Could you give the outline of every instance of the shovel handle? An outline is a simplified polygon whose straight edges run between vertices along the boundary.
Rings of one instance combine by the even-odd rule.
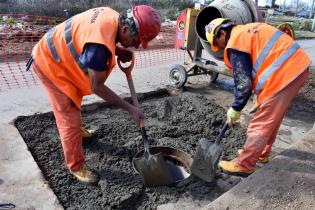
[[[223,137],[224,137],[224,133],[225,133],[229,126],[227,122],[226,121],[218,136],[216,137],[215,144],[219,144]]]
[[[136,93],[133,81],[131,74],[130,73],[129,78],[129,80],[127,75],[127,78],[128,84],[130,91],[133,103],[135,106],[140,107],[137,95],[136,94]],[[140,123],[139,127],[141,128],[144,128],[144,120],[142,119],[141,118]]]
[[[145,127],[143,118],[142,120],[141,118],[139,128],[140,126],[140,132],[142,136],[145,152],[148,152],[149,154],[149,142]],[[130,74],[130,78],[129,80],[127,79],[133,102],[135,106],[140,107],[137,96],[135,90],[132,77]]]
[[[139,128],[140,126],[140,132],[142,136],[145,152],[148,152],[149,154],[149,142],[145,127],[143,118],[142,120],[141,118]],[[137,96],[135,90],[132,77],[130,73],[129,81],[127,75],[127,79],[131,95],[133,103],[135,106],[140,107]]]
[[[131,73],[132,69],[133,70],[135,59],[133,54],[132,57],[131,64],[127,67],[123,67],[120,60],[118,58],[117,62],[120,69],[125,73],[128,84],[130,91],[133,103],[135,106],[140,107],[137,97],[134,85],[133,80]]]
[[[132,77],[130,74],[130,78],[132,78],[128,80],[127,78],[129,88],[130,90],[132,100],[134,105],[138,107],[140,107],[138,99],[136,93]]]
[[[133,69],[135,62],[134,54],[132,52],[132,57],[130,63],[130,65],[126,67],[123,67],[122,62],[121,60],[117,59],[117,63],[120,69],[126,74],[127,78],[127,80],[133,79],[131,77],[131,72]]]
[[[135,106],[140,107],[138,99],[136,93],[131,72],[134,66],[134,56],[132,56],[132,58],[130,66],[126,67],[123,67],[120,60],[117,60],[118,65],[121,70],[125,73],[130,91],[133,103]],[[140,124],[139,126],[143,141],[144,145],[145,152],[149,152],[149,142],[147,134],[145,128],[144,123],[144,119],[140,120]]]
[[[137,95],[135,89],[131,72],[133,70],[134,64],[134,54],[132,57],[131,64],[127,67],[123,67],[120,60],[117,60],[118,65],[121,70],[125,73],[129,88],[130,91],[133,104],[137,107],[141,107],[140,106]],[[139,126],[140,128],[144,128],[144,120],[140,120],[140,124]]]

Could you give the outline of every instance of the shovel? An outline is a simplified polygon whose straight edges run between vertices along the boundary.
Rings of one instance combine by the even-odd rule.
[[[143,120],[141,120],[139,128],[142,136],[144,147],[144,155],[134,159],[134,164],[137,170],[140,174],[142,179],[145,186],[151,187],[164,185],[168,185],[173,183],[173,177],[166,164],[166,161],[161,153],[151,154],[149,148],[149,142]],[[139,104],[133,82],[131,71],[134,65],[134,56],[132,62],[129,67],[122,67],[120,61],[117,62],[120,68],[126,75],[133,103],[135,106],[140,107]]]
[[[214,143],[210,142],[209,140],[205,139],[204,138],[199,141],[199,145],[196,152],[195,156],[194,156],[192,165],[191,170],[192,173],[205,181],[210,182],[214,179],[215,174],[219,160],[222,153],[222,147],[220,146],[220,142],[223,138],[224,134],[228,127],[228,123],[226,122],[220,132],[220,133],[216,138]]]

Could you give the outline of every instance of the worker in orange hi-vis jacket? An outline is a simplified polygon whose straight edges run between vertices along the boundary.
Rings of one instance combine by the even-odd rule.
[[[157,11],[149,6],[143,5],[133,7],[127,11],[127,14],[120,14],[108,7],[101,7],[88,10],[71,18],[49,30],[33,49],[32,56],[34,61],[32,66],[40,79],[44,87],[50,101],[60,136],[66,162],[69,169],[74,176],[80,181],[87,184],[97,184],[100,177],[86,166],[82,145],[82,125],[80,108],[81,108],[82,97],[94,93],[106,101],[129,112],[132,118],[139,124],[140,119],[144,118],[142,110],[137,107],[130,104],[122,99],[104,84],[111,73],[116,63],[116,58],[122,62],[127,62],[131,61],[133,57],[133,53],[125,48],[132,47],[138,48],[140,44],[146,49],[148,42],[156,37],[160,30],[160,18]],[[117,46],[118,42],[122,45]]]
[[[220,161],[219,166],[223,171],[231,174],[247,176],[254,172],[257,161],[264,163],[268,163],[270,153],[281,123],[288,109],[294,98],[298,93],[299,89],[303,86],[308,75],[308,71],[311,61],[304,51],[290,36],[267,24],[263,23],[251,23],[243,25],[237,25],[228,19],[222,18],[218,18],[211,21],[205,28],[206,38],[211,45],[211,49],[214,53],[222,49],[224,54],[224,61],[233,76],[234,84],[234,100],[230,108],[227,112],[227,121],[230,127],[240,118],[241,112],[253,92],[257,95],[256,108],[255,114],[249,124],[247,131],[247,139],[243,150],[239,150],[239,155],[235,161]]]

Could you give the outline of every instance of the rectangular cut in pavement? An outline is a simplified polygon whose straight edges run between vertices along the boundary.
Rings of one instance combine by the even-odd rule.
[[[31,154],[28,150],[22,138],[14,126],[7,124],[1,124],[0,129],[0,134],[6,134],[6,139],[0,137],[0,203],[12,203],[16,205],[16,209],[37,209],[54,210],[63,209],[58,200],[43,177],[41,172]]]

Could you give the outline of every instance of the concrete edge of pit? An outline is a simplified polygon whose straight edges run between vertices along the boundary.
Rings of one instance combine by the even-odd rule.
[[[0,148],[0,161],[1,165],[0,169],[0,187],[1,191],[0,196],[0,203],[13,203],[17,209],[46,209],[48,210],[63,209],[63,208],[58,199],[43,176],[42,172],[38,166],[22,137],[14,124],[16,117],[7,123],[2,123],[0,127],[0,133],[6,133],[6,138],[0,138],[0,144],[2,145]],[[170,89],[164,88],[138,94],[140,101],[152,98],[156,98],[174,95]],[[103,107],[110,107],[111,105],[106,102],[101,101],[88,104],[82,105],[82,111],[88,111],[97,109]],[[125,100],[132,102],[131,98],[125,94],[120,96]],[[51,112],[39,113],[40,114],[50,114]]]
[[[145,92],[141,93],[137,93],[140,105],[142,100],[147,100],[153,98],[158,98],[162,97],[175,95],[179,93],[175,90],[170,88],[160,88],[162,89],[157,89],[153,91]],[[102,100],[100,101],[88,104],[84,104],[81,109],[83,111],[81,112],[91,111],[104,107],[111,107],[113,106],[109,103]],[[121,98],[131,103],[132,101],[131,97],[130,96],[126,94],[124,94],[120,95]]]
[[[315,209],[315,167],[313,167],[315,160],[315,128],[313,128],[300,140],[287,149],[282,152],[266,165],[231,189],[201,210],[227,210],[240,209],[244,210],[261,209]]]
[[[8,124],[1,124],[0,129],[0,133],[5,133],[7,138],[0,138],[0,159],[0,203],[13,203],[16,207],[16,209],[46,209],[48,210],[63,209],[63,208],[58,199],[43,176],[42,173],[25,143],[19,132],[12,122]]]

